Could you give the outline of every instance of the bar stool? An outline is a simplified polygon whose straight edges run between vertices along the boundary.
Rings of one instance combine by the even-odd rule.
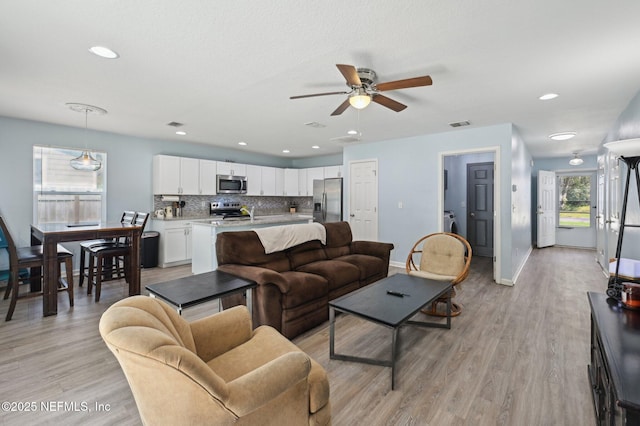
[[[23,299],[41,296],[43,292],[33,292],[26,294],[20,295],[19,292],[20,281],[34,278],[20,277],[20,269],[31,268],[43,268],[43,249],[42,245],[17,248],[9,232],[3,217],[0,215],[0,239],[6,241],[10,262],[10,273],[6,291],[4,297],[6,300],[11,293],[11,299],[9,309],[6,316],[6,321],[10,321],[12,317],[18,299]],[[70,306],[74,306],[73,283],[73,262],[72,264],[73,253],[61,246],[57,245],[57,253],[59,281],[58,291],[68,291]],[[64,263],[66,268],[66,280],[61,277],[61,264]]]

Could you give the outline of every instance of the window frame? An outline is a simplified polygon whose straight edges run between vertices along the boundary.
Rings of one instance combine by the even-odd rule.
[[[594,201],[594,173],[591,171],[582,170],[584,171],[566,172],[556,172],[557,200],[556,199],[557,205],[556,212],[557,228],[566,229],[592,229],[595,225],[595,216],[592,208]],[[561,179],[568,177],[587,177],[589,180],[589,197],[587,201],[589,208],[588,210],[589,216],[588,226],[579,226],[561,225],[561,202],[560,197],[561,195],[560,186]]]

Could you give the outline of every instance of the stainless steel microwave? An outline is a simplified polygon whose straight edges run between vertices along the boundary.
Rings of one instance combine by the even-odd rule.
[[[217,194],[243,194],[247,193],[247,180],[245,176],[225,175],[217,175],[216,190]]]

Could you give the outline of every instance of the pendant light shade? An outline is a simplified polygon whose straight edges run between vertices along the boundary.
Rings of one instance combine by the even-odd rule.
[[[574,153],[574,158],[572,158],[569,162],[570,165],[575,166],[582,165],[584,161],[582,160],[584,159],[579,158],[578,153]]]
[[[625,157],[640,157],[640,138],[633,138],[635,139],[630,139],[614,141],[605,143],[604,147],[608,149],[615,154]]]
[[[67,103],[66,105],[71,109],[77,112],[83,112],[85,115],[85,148],[79,156],[70,160],[71,167],[77,170],[86,171],[96,171],[100,169],[102,165],[102,163],[93,157],[87,147],[88,114],[91,112],[102,115],[107,113],[107,111],[98,107],[84,104],[74,103]]]

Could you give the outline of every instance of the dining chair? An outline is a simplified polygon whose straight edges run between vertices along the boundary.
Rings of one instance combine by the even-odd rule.
[[[6,316],[6,321],[10,321],[14,312],[16,304],[18,299],[24,299],[36,297],[43,295],[43,291],[33,292],[20,295],[19,292],[20,282],[30,280],[34,278],[29,276],[21,275],[21,270],[28,268],[43,268],[44,264],[43,259],[43,249],[42,245],[23,247],[16,247],[3,217],[0,215],[0,230],[2,239],[6,241],[9,257],[10,269],[8,282],[4,297],[6,300],[11,294],[11,299],[9,309]],[[74,306],[73,283],[73,253],[58,244],[57,247],[57,254],[59,283],[58,291],[68,291],[69,299],[70,306]],[[61,264],[64,263],[66,268],[66,276],[63,280],[61,273]]]
[[[84,241],[80,243],[80,261],[79,270],[80,268],[79,277],[79,287],[83,287],[84,278],[89,276],[88,270],[85,269],[86,254],[89,253],[92,248],[101,247],[105,246],[110,247],[125,244],[124,239],[115,240],[111,239],[98,239],[94,240]],[[129,224],[133,223],[136,217],[136,211],[124,211],[120,221],[123,224]],[[121,270],[117,270],[118,279],[122,278]],[[112,274],[114,270],[110,269],[108,272]]]
[[[121,270],[125,279],[128,283],[129,278],[128,273],[130,267],[131,255],[131,242],[128,238],[123,242],[108,246],[94,246],[89,249],[88,281],[87,294],[91,296],[93,287],[95,286],[95,302],[99,301],[101,293],[101,287],[102,281],[106,281],[104,274],[105,265],[110,268],[115,267],[119,278]],[[149,213],[136,212],[132,224],[141,227],[143,231],[149,216]],[[138,269],[141,266],[137,265]]]

